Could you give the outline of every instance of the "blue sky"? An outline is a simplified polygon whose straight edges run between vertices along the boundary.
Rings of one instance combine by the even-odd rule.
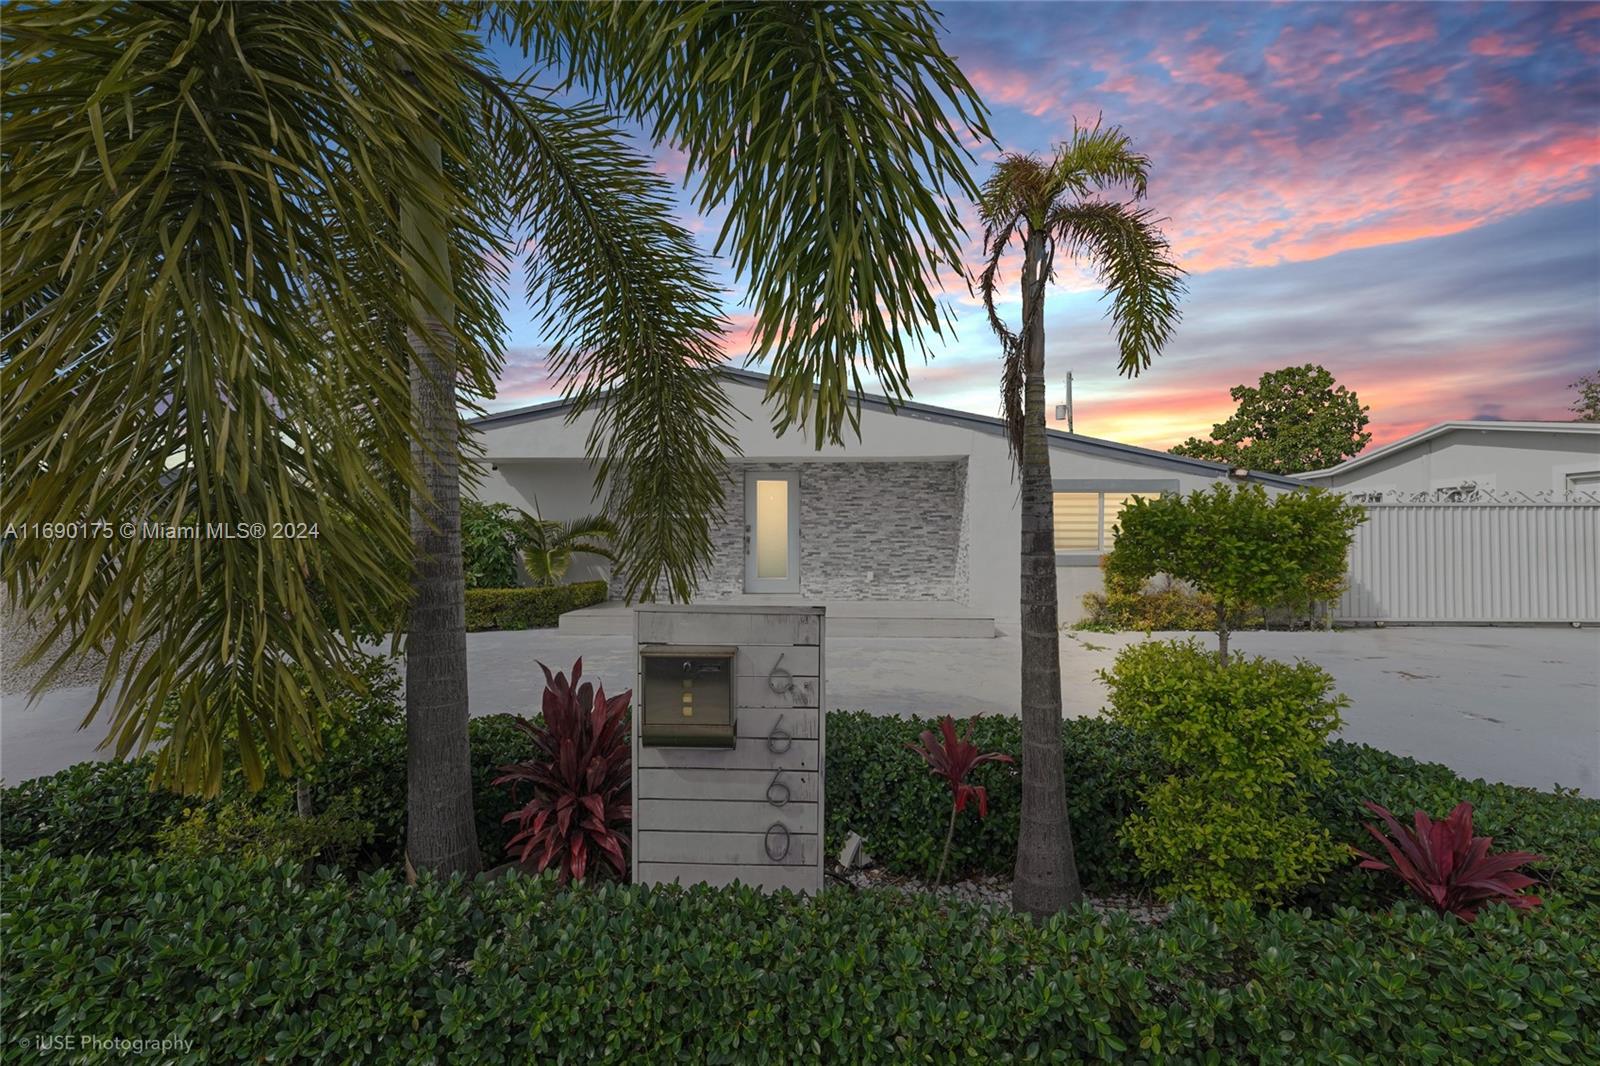
[[[1079,120],[1120,124],[1154,163],[1150,198],[1190,279],[1181,324],[1164,357],[1135,381],[1118,377],[1099,292],[1083,272],[1065,271],[1048,304],[1047,355],[1054,394],[1066,369],[1074,372],[1078,431],[1159,448],[1206,430],[1232,410],[1227,388],[1284,365],[1319,361],[1371,406],[1376,444],[1450,418],[1564,418],[1572,397],[1566,385],[1600,363],[1600,4],[1030,4],[941,4],[944,44],[992,109],[991,122],[1001,149],[1045,152]],[[948,292],[957,332],[911,379],[916,400],[996,414],[999,348],[965,289]],[[495,409],[551,397],[538,332],[513,300],[509,357]],[[730,358],[737,358],[745,321],[736,279],[726,275]],[[682,220],[708,243],[713,234],[684,193]],[[683,176],[672,150],[643,145],[675,180]],[[977,151],[974,173],[985,174],[999,150]]]

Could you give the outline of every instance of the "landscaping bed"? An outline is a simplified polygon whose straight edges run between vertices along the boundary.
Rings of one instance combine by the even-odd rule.
[[[258,862],[153,862],[142,856],[12,859],[4,871],[3,964],[8,977],[0,1016],[9,1039],[110,1030],[192,1040],[172,1061],[674,1061],[754,1063],[936,1061],[1299,1062],[1580,1062],[1600,1059],[1600,935],[1592,915],[1554,906],[1532,916],[1494,907],[1471,926],[1402,905],[1391,912],[1338,911],[1325,918],[1232,905],[1209,913],[1181,902],[1159,927],[1078,910],[1037,926],[1003,911],[893,892],[828,889],[816,900],[737,889],[556,888],[552,879],[514,876],[475,886],[425,879],[409,887],[389,870],[354,879]]]
[[[1494,837],[1496,849],[1525,849],[1549,857],[1536,870],[1549,894],[1600,912],[1600,800],[1460,778],[1448,768],[1337,740],[1326,749],[1334,773],[1308,793],[1308,807],[1339,843],[1369,848],[1361,801],[1371,799],[1401,813],[1420,808],[1441,816],[1463,799],[1474,804],[1478,832]],[[930,878],[937,863],[950,804],[948,788],[903,747],[932,722],[834,710],[828,716],[826,846],[835,855],[849,832],[859,833],[875,861],[889,875]],[[201,803],[148,789],[149,759],[126,763],[86,763],[0,791],[0,841],[7,850],[40,849],[58,856],[126,851],[155,854],[162,825]],[[1160,764],[1128,729],[1100,718],[1063,722],[1067,794],[1079,870],[1087,892],[1151,894],[1153,888],[1117,830],[1138,805],[1139,780]],[[374,827],[354,870],[399,865],[404,824],[405,732],[397,711],[354,743],[331,753],[310,787],[317,811],[343,797],[350,815]],[[990,764],[972,775],[989,790],[989,817],[957,821],[947,879],[1012,873],[1021,800],[1020,776],[1014,766]],[[492,785],[498,766],[530,756],[528,743],[507,714],[472,719],[470,725],[477,822],[486,866],[503,860],[508,831],[500,819],[514,806],[508,789]],[[1351,862],[1312,885],[1291,902],[1325,912],[1338,904],[1376,908],[1401,897],[1403,884],[1359,870]],[[975,725],[975,738],[985,750],[1020,751],[1020,723],[1015,719],[983,716]],[[218,801],[293,806],[289,786],[281,781],[248,800],[235,782]]]
[[[791,1061],[1480,1062],[1600,1060],[1600,801],[1476,781],[1357,744],[1316,744],[1326,768],[1293,787],[1300,815],[1338,851],[1337,864],[1273,906],[1154,900],[1174,893],[1129,846],[1124,827],[1149,813],[1142,791],[1172,771],[1148,735],[1108,719],[1063,722],[1067,799],[1086,904],[1036,926],[1007,907],[1021,801],[1018,767],[996,757],[1022,747],[1017,719],[979,718],[961,738],[989,754],[964,779],[988,817],[952,817],[952,787],[907,746],[935,723],[838,711],[828,714],[826,846],[832,855],[853,831],[873,858],[862,869],[836,869],[819,898],[704,888],[645,888],[598,881],[570,888],[518,873],[474,881],[402,880],[407,740],[387,663],[374,659],[365,684],[340,698],[324,758],[301,779],[315,817],[297,816],[296,782],[277,778],[253,794],[230,772],[219,797],[203,802],[148,789],[151,760],[86,764],[0,792],[0,937],[6,981],[0,1011],[5,1033],[36,1042],[77,1032],[158,1037],[173,1061]],[[1477,831],[1542,855],[1538,909],[1485,905],[1474,923],[1417,909],[1399,879],[1356,868],[1345,847],[1369,847],[1362,800],[1441,815],[1463,799],[1477,806]],[[531,737],[504,714],[470,722],[475,807],[485,866],[504,864],[514,799],[498,768],[533,756]],[[1152,701],[1211,660],[1173,647],[1152,675],[1130,656],[1124,691]],[[943,884],[932,886],[947,826],[953,826]],[[1229,706],[1222,689],[1205,706]]]

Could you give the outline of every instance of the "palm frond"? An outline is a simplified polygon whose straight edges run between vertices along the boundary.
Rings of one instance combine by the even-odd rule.
[[[1068,190],[1080,196],[1113,185],[1127,186],[1137,200],[1146,194],[1150,161],[1147,157],[1132,150],[1130,138],[1118,126],[1104,127],[1097,121],[1094,126],[1075,125],[1072,136],[1057,147],[1049,172],[1055,197]]]
[[[1110,316],[1118,341],[1120,373],[1131,377],[1148,367],[1167,341],[1179,318],[1178,300],[1184,289],[1183,272],[1170,257],[1169,245],[1148,211],[1136,210],[1124,204],[1096,201],[1073,201],[1058,205],[1047,221],[1048,231],[1070,255],[1086,254],[1111,296]]]
[[[698,206],[703,213],[727,212],[717,245],[744,279],[756,318],[750,360],[770,360],[776,427],[809,426],[817,445],[840,440],[846,421],[859,433],[859,398],[864,372],[892,402],[909,394],[907,354],[925,353],[929,337],[946,333],[949,317],[935,299],[939,269],[960,270],[962,225],[946,190],[973,195],[963,137],[989,140],[984,104],[937,42],[938,19],[925,4],[776,4],[748,1],[713,4],[526,5],[514,14],[526,43],[546,58],[557,60],[626,115],[649,123],[655,141],[680,147],[698,181]]]
[[[559,107],[521,86],[510,86],[495,134],[518,162],[511,183],[520,229],[531,241],[526,277],[528,298],[551,346],[548,368],[574,403],[568,419],[595,413],[586,446],[606,496],[605,510],[617,525],[616,549],[628,598],[656,595],[660,588],[676,599],[687,599],[710,558],[710,516],[721,511],[725,457],[739,450],[731,428],[734,411],[721,386],[719,341],[722,327],[716,289],[688,233],[673,221],[667,185],[613,128],[611,115],[589,105]]]
[[[455,256],[473,261],[497,236],[469,184],[483,169],[467,146],[474,101],[458,70],[481,60],[471,24],[431,6],[16,4],[4,16],[4,295],[0,299],[0,471],[4,512],[12,523],[105,522],[105,536],[15,539],[0,564],[12,604],[49,624],[33,653],[59,641],[56,667],[93,648],[108,656],[91,721],[110,703],[111,745],[119,756],[148,745],[162,720],[171,728],[161,759],[171,781],[192,791],[218,787],[230,714],[245,775],[259,783],[266,759],[285,769],[315,751],[328,682],[353,677],[354,633],[404,597],[410,531],[385,470],[407,477],[409,391],[404,353],[394,339],[419,323],[393,203],[426,194],[412,179],[414,124],[435,132],[463,186],[440,210],[455,221]],[[497,316],[484,266],[463,263],[455,293],[466,379],[492,382]],[[416,88],[394,77],[399,54],[421,72]]]

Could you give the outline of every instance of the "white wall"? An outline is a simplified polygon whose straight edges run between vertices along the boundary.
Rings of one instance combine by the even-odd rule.
[[[1521,492],[1563,492],[1567,474],[1600,470],[1600,428],[1564,427],[1550,430],[1454,429],[1347,470],[1336,469],[1326,476],[1311,479],[1314,483],[1347,491],[1412,493],[1425,492],[1466,481],[1474,482],[1480,489]]]

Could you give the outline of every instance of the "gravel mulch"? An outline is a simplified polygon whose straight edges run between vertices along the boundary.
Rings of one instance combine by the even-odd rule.
[[[878,867],[868,867],[845,871],[831,863],[828,877],[836,883],[848,884],[859,889],[882,888],[909,894],[922,893],[998,909],[1010,909],[1012,879],[999,875],[986,875],[933,887],[928,881],[890,873]],[[1171,909],[1167,904],[1135,895],[1111,894],[1085,894],[1085,900],[1099,914],[1125,913],[1136,922],[1148,925],[1163,922]]]

